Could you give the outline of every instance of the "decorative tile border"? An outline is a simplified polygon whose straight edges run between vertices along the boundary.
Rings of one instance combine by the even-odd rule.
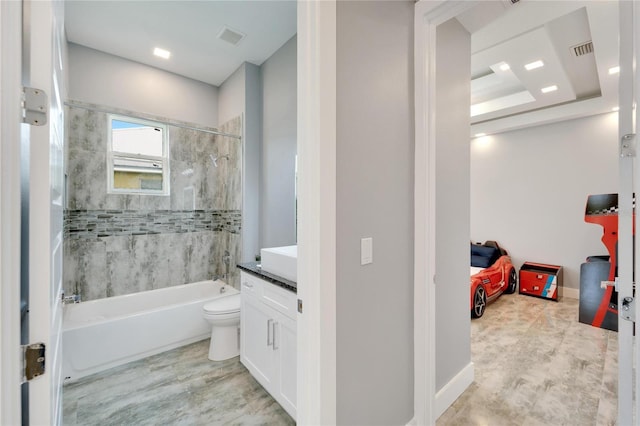
[[[239,235],[241,228],[241,210],[195,210],[189,211],[155,210],[146,211],[142,210],[64,210],[64,237],[71,239],[96,239],[102,237],[195,232],[204,231],[226,231]]]

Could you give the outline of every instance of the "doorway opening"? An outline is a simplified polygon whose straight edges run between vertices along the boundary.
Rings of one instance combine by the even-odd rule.
[[[579,284],[579,266],[587,256],[606,251],[600,242],[601,231],[582,223],[587,194],[617,190],[617,116],[612,110],[617,104],[617,77],[612,69],[617,65],[617,34],[611,35],[611,28],[617,28],[617,4],[609,5],[608,11],[599,2],[551,3],[521,2],[516,4],[495,1],[463,6],[456,5],[433,7],[430,14],[417,15],[417,46],[423,36],[424,49],[431,52],[424,61],[429,87],[422,87],[416,82],[419,97],[416,104],[425,106],[425,111],[436,110],[421,119],[421,110],[417,108],[418,139],[421,127],[433,144],[425,148],[427,160],[419,164],[437,169],[424,182],[435,194],[435,206],[449,202],[438,198],[438,192],[447,193],[434,179],[447,164],[439,155],[447,150],[438,145],[438,126],[453,113],[453,107],[442,110],[437,94],[438,82],[438,33],[455,18],[454,24],[469,33],[472,56],[471,91],[477,91],[470,108],[471,124],[466,140],[469,151],[468,211],[469,226],[464,245],[459,237],[459,256],[467,256],[469,242],[496,241],[509,252],[517,269],[526,261],[562,264],[565,268],[564,297],[577,303]],[[439,372],[443,364],[461,374],[448,376],[434,386],[435,414],[436,418],[474,379],[481,380],[479,358],[472,354],[467,364],[463,359],[454,367],[441,355],[453,350],[443,348],[437,334],[443,322],[438,311],[445,297],[454,297],[450,289],[442,290],[442,265],[431,259],[432,273],[426,277],[435,276],[435,327],[433,341],[437,343],[433,364]],[[589,89],[586,81],[573,82],[570,69],[556,46],[558,39],[569,38],[571,26],[583,29],[586,15],[589,40],[593,42],[591,65],[595,71],[597,90]],[[487,344],[497,337],[480,329],[482,323],[512,298],[528,305],[545,300],[505,295],[488,305],[484,316],[465,325],[461,319],[458,324],[459,329],[484,332],[481,342]],[[562,102],[541,96],[556,93],[566,84],[540,78],[535,94],[529,86],[529,76],[546,68],[563,73],[572,94]],[[525,59],[546,44],[560,65],[541,59],[545,66],[528,70],[524,67],[541,58]],[[438,206],[425,214],[432,229],[440,232],[443,219],[438,220]],[[450,154],[448,166],[452,169],[466,163],[463,156]],[[595,156],[587,158],[576,139],[590,147],[597,147]],[[464,310],[470,314],[470,290],[465,287]],[[435,248],[436,258],[444,252],[436,234]],[[601,165],[595,176],[583,163]],[[569,49],[585,44],[569,42],[566,54],[573,54]],[[499,53],[502,43],[510,47],[501,57]],[[464,196],[464,192],[455,187],[457,196]],[[550,205],[563,207],[554,211],[549,210]],[[557,90],[541,91],[555,85]],[[507,86],[498,85],[501,79]]]

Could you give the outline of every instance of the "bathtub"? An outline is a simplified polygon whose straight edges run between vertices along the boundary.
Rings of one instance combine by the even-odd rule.
[[[234,288],[219,280],[214,282],[210,280],[156,290],[67,305],[64,308],[62,338],[63,361],[62,372],[66,382],[74,381],[82,377],[120,365],[208,338],[211,334],[211,325],[204,319],[202,309],[204,304],[213,299],[239,293]],[[224,285],[226,289],[225,293],[220,293],[220,289]]]

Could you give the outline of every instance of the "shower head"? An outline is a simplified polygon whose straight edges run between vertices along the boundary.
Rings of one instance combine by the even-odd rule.
[[[229,160],[229,155],[215,156],[212,154],[210,154],[210,157],[214,166],[214,167],[218,167],[218,162],[217,164],[218,159],[224,159]]]

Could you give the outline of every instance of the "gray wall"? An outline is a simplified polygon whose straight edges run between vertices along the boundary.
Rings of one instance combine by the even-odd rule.
[[[294,36],[259,67],[249,63],[242,64],[220,87],[218,112],[219,122],[242,113],[244,117],[243,218],[243,261],[253,260],[261,248],[296,244],[295,187],[295,167],[297,120],[297,37]]]
[[[219,86],[218,91],[218,122],[224,122],[234,117],[244,114],[245,110],[245,95],[246,91],[245,76],[245,69],[246,63],[244,63]]]
[[[218,124],[218,88],[214,86],[151,67],[69,42],[69,98],[74,100],[130,110],[216,128]]]
[[[260,235],[260,221],[261,175],[262,171],[261,158],[262,130],[262,91],[260,67],[249,63],[243,63],[219,88],[219,121],[223,122],[232,117],[243,116],[243,148],[244,152],[243,177],[243,246],[242,261],[245,262],[254,260],[260,249],[259,239]]]
[[[170,196],[107,194],[107,172],[108,114],[74,106],[66,108],[68,181],[67,203],[69,208],[65,210],[64,269],[64,289],[67,294],[79,294],[85,301],[200,281],[227,272],[221,260],[225,249],[231,253],[232,261],[228,282],[237,286],[239,279],[235,266],[241,250],[241,177],[242,149],[238,139],[169,125],[170,163]],[[229,133],[240,133],[241,121],[239,117],[222,126],[222,130]],[[220,159],[216,168],[208,156],[229,154],[229,160]],[[128,115],[127,111],[117,110],[120,114]]]
[[[260,212],[261,194],[260,187],[261,183],[262,167],[261,161],[262,157],[262,88],[260,67],[246,63],[245,68],[245,96],[244,129],[243,204],[243,255],[244,261],[252,261],[260,251]],[[296,150],[295,143],[293,149]]]
[[[295,167],[297,120],[297,39],[295,35],[266,61],[261,65],[262,85],[262,167],[260,247],[270,247],[296,244]]]
[[[497,240],[508,250],[517,269],[525,261],[530,261],[563,265],[564,287],[578,289],[580,265],[588,255],[608,254],[601,241],[602,227],[584,222],[584,213],[588,194],[618,193],[618,168],[617,113],[610,113],[478,138],[471,141],[471,237],[474,241]]]
[[[470,35],[457,20],[453,19],[437,27],[436,38],[437,47],[436,70],[436,244],[436,391],[445,385],[470,362],[470,319],[469,266],[470,262],[469,235],[469,125],[460,125],[469,121],[470,87]]]
[[[414,116],[413,79],[413,1],[339,1],[337,7],[337,306],[337,423],[344,425],[377,425],[406,424],[413,416],[413,173]],[[364,237],[373,237],[373,264],[360,266],[360,240]]]

